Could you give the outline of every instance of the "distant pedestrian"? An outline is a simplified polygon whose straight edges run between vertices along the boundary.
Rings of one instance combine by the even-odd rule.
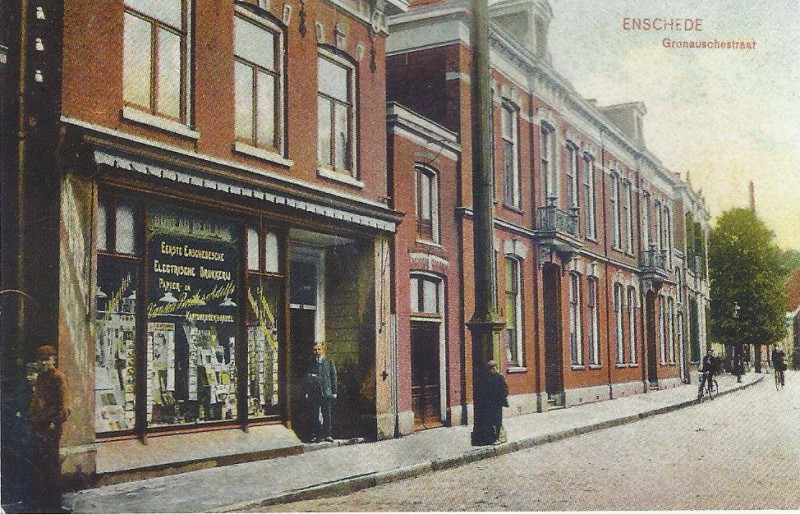
[[[508,394],[508,389],[507,384],[503,376],[499,371],[496,361],[492,360],[487,363],[488,372],[485,386],[486,388],[486,407],[493,433],[493,444],[497,444],[501,442],[501,433],[503,426],[503,407],[508,407],[509,405],[507,398]]]
[[[712,349],[707,349],[707,355],[702,360],[700,364],[699,370],[701,374],[701,378],[698,393],[698,399],[702,398],[703,394],[703,389],[706,384],[710,393],[711,387],[716,368],[716,359]]]
[[[775,346],[772,352],[772,360],[775,376],[776,388],[779,386],[784,387],[785,383],[786,357],[785,351],[779,346]]]
[[[326,441],[333,442],[331,434],[331,413],[333,400],[337,398],[337,375],[334,363],[326,356],[322,345],[318,343],[313,346],[313,358],[309,361],[305,383],[306,387],[306,397],[309,407],[309,430],[312,442]]]
[[[4,469],[9,472],[11,482],[8,495],[4,495],[4,499],[10,498],[21,503],[22,509],[29,508],[33,503],[32,474],[32,445],[30,415],[31,400],[39,368],[38,363],[26,363],[26,380],[17,388],[4,408],[2,414],[3,428],[11,455],[8,463],[4,462]]]
[[[31,398],[30,409],[30,418],[32,430],[32,459],[34,502],[38,510],[46,512],[61,512],[61,465],[59,448],[63,425],[70,413],[66,380],[62,372],[56,368],[56,351],[53,346],[45,345],[37,348],[37,356],[41,366]]]

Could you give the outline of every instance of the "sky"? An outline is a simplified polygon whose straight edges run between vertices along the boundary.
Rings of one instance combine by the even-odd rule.
[[[673,172],[689,173],[694,190],[701,189],[713,219],[727,209],[749,205],[749,180],[754,182],[757,215],[775,232],[778,246],[800,251],[800,3],[796,0],[772,0],[763,3],[750,0],[602,0],[550,0],[554,13],[548,38],[554,67],[572,83],[582,96],[597,99],[600,106],[642,100],[648,110],[644,118],[645,145]],[[700,20],[701,31],[624,30],[624,18],[663,18]],[[665,37],[675,41],[735,41],[756,42],[753,50],[680,48],[667,48],[662,44]]]

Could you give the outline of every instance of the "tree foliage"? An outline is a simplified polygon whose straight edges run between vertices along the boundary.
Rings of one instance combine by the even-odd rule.
[[[784,338],[786,331],[784,318],[788,304],[784,288],[786,275],[784,254],[774,242],[774,234],[750,209],[734,208],[723,213],[718,219],[709,241],[709,262],[712,297],[710,313],[710,326],[712,338],[725,344],[733,344],[740,342],[747,344],[770,344]],[[735,302],[740,308],[738,319],[734,319],[733,312]]]

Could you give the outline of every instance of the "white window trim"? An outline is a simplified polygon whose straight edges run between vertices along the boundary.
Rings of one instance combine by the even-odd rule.
[[[419,187],[417,178],[419,173],[425,174],[430,173],[433,177],[430,194],[431,198],[431,212],[432,234],[432,240],[421,239],[415,228],[415,233],[416,241],[434,246],[441,247],[440,231],[439,206],[440,201],[439,194],[439,173],[434,169],[429,166],[422,164],[414,164],[415,210],[419,207],[417,203],[419,196],[418,186]]]
[[[586,237],[591,240],[597,241],[597,220],[596,215],[595,182],[595,166],[594,157],[586,153],[584,155],[584,185],[587,190],[586,194],[587,210],[585,214],[586,226]]]
[[[622,251],[621,243],[622,241],[621,226],[621,215],[619,187],[620,177],[618,173],[612,170],[611,177],[611,189],[610,202],[612,203],[611,210],[611,215],[612,231],[611,238],[612,248],[619,251]]]
[[[359,162],[358,145],[359,133],[358,110],[358,104],[359,92],[357,88],[357,71],[356,66],[349,61],[323,48],[319,48],[317,58],[324,57],[350,70],[350,89],[352,93],[351,105],[352,111],[351,123],[352,137],[352,170],[344,170],[350,174],[334,170],[334,166],[329,166],[318,163],[317,166],[319,176],[330,179],[335,180],[362,188],[364,187],[364,183],[358,179],[359,175],[358,162]],[[319,102],[319,88],[317,88],[316,101]],[[330,175],[339,175],[335,177]]]
[[[124,105],[121,111],[121,117],[126,120],[136,123],[147,125],[170,133],[197,140],[200,138],[200,132],[191,128],[183,123],[167,118],[151,114],[136,107]]]
[[[591,293],[594,298],[594,305],[590,308],[587,301],[587,320],[589,323],[589,329],[586,333],[592,337],[591,344],[589,348],[590,352],[590,369],[598,369],[602,367],[600,355],[599,340],[600,331],[599,328],[599,279],[596,277],[592,277],[591,280],[587,279],[587,300]]]
[[[515,254],[506,254],[506,258],[513,260],[516,264],[516,275],[512,277],[515,282],[516,287],[515,300],[515,318],[516,324],[515,329],[516,337],[514,343],[518,358],[516,364],[515,368],[526,368],[526,356],[524,352],[523,315],[522,303],[523,293],[522,289],[523,285],[522,280],[523,266],[524,260]]]
[[[266,160],[278,164],[289,167],[293,166],[294,162],[286,158],[287,106],[285,91],[285,70],[286,40],[284,32],[279,26],[265,17],[258,15],[239,5],[235,5],[235,13],[259,25],[277,37],[279,50],[274,57],[275,61],[278,65],[279,73],[278,87],[276,87],[276,93],[279,97],[279,103],[281,111],[279,115],[280,124],[280,143],[277,148],[280,152],[276,152],[258,147],[248,143],[237,141],[233,144],[235,151]]]
[[[623,189],[625,198],[623,200],[625,203],[626,217],[625,222],[626,226],[625,235],[626,251],[629,255],[633,255],[634,250],[633,225],[633,187],[631,182],[626,179],[623,183]]]
[[[291,249],[290,261],[297,261],[311,263],[317,265],[317,303],[315,312],[314,343],[320,343],[324,342],[325,336],[325,302],[326,298],[325,293],[325,255],[324,250],[318,248],[304,247],[296,247]],[[290,304],[291,307],[297,304]]]
[[[509,141],[513,147],[512,158],[512,196],[510,204],[506,204],[518,209],[521,208],[521,198],[520,155],[519,119],[520,115],[518,107],[509,100],[502,101],[501,108],[503,113],[507,113],[511,118],[511,134],[508,140],[503,133],[503,127],[501,127],[501,138],[502,142]],[[506,198],[504,193],[503,198],[505,204]],[[502,123],[502,113],[501,115],[501,125]]]
[[[616,364],[625,364],[624,348],[625,346],[624,335],[624,320],[623,316],[625,288],[623,284],[619,282],[615,282],[612,288],[613,302],[615,338],[616,348],[617,353],[616,360]]]
[[[569,329],[571,338],[573,329],[575,332],[576,355],[577,359],[571,363],[573,367],[584,365],[583,356],[583,348],[582,315],[581,302],[582,298],[581,291],[581,276],[577,273],[570,273],[570,281],[569,285],[571,298],[573,296],[572,287],[572,282],[574,278],[575,287],[574,296],[575,308],[574,319],[570,319],[570,324]],[[572,306],[570,303],[569,307],[571,310]],[[571,339],[569,344],[572,344]]]
[[[236,141],[233,146],[233,150],[238,153],[261,159],[288,168],[294,167],[294,161],[286,158],[275,152],[254,146],[240,141]]]
[[[637,352],[636,321],[637,291],[633,288],[628,288],[626,294],[628,303],[627,308],[629,319],[628,318],[630,355],[629,356],[629,364],[636,365],[638,358]]]
[[[192,59],[193,53],[193,37],[194,17],[192,0],[182,0],[182,7],[186,7],[182,14],[182,23],[186,23],[186,46],[183,61],[186,71],[183,78],[184,97],[183,99],[186,112],[180,114],[185,115],[186,123],[158,116],[131,106],[124,105],[121,114],[124,119],[148,125],[186,137],[199,139],[200,133],[192,128],[194,124],[192,99],[193,95],[192,86],[193,82],[192,77],[193,64]],[[127,9],[123,1],[123,10]],[[152,76],[147,78],[152,81]],[[124,73],[124,65],[121,73]]]
[[[659,321],[658,334],[660,346],[660,365],[666,365],[666,321],[665,296],[659,296]]]

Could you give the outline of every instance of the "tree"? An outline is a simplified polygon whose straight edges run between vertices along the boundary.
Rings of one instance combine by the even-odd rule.
[[[784,318],[788,304],[784,288],[786,273],[784,254],[774,242],[774,234],[750,209],[734,208],[723,213],[718,219],[709,241],[709,261],[712,298],[710,313],[710,329],[712,338],[727,345],[748,344],[756,345],[756,371],[760,371],[760,346],[771,344],[785,336],[786,330]],[[734,304],[739,304],[738,320],[733,317]]]

